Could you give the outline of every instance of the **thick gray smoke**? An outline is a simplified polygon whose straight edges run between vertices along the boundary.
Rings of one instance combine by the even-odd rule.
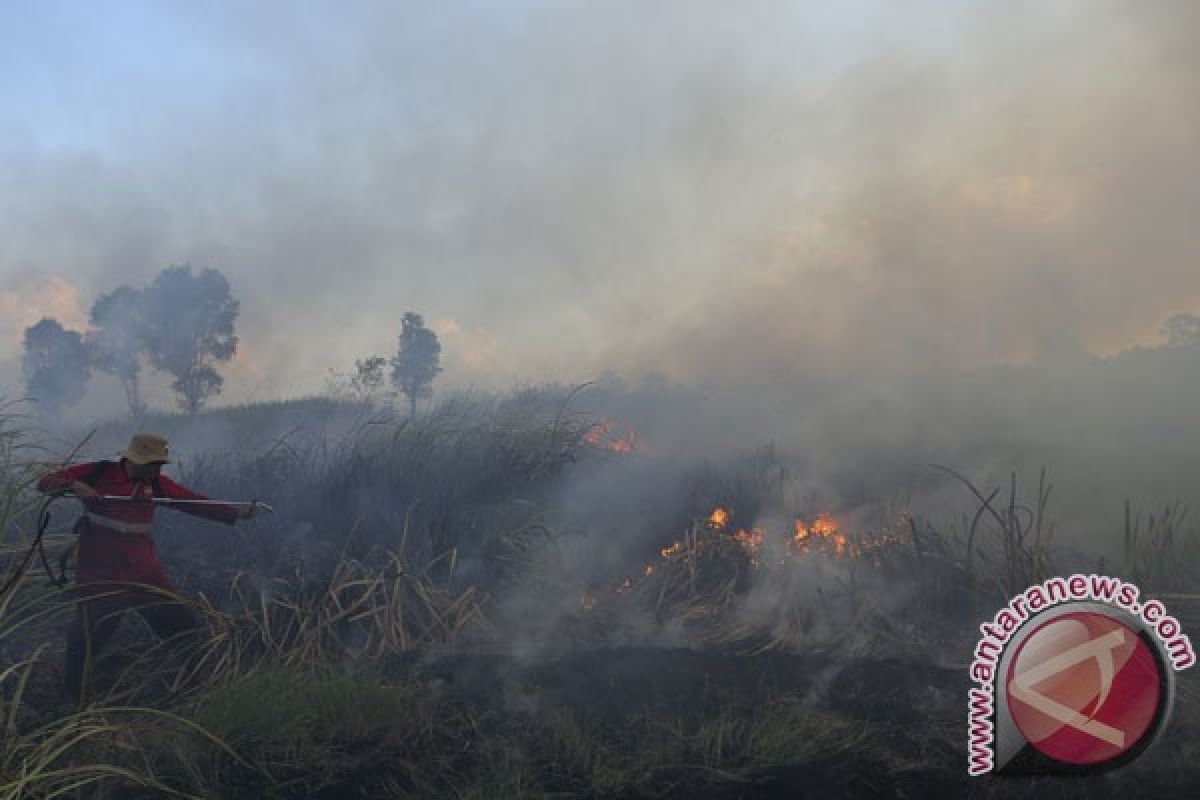
[[[0,327],[3,395],[21,395],[15,336],[46,312],[79,329],[94,298],[122,284],[142,286],[170,262],[219,267],[241,305],[238,354],[225,373],[224,402],[282,398],[322,389],[329,369],[349,370],[357,357],[392,354],[403,310],[419,310],[442,338],[444,368],[436,388],[589,380],[608,370],[641,389],[595,410],[636,428],[662,461],[716,457],[775,442],[835,506],[929,489],[925,464],[950,463],[985,481],[1047,467],[1072,490],[1055,495],[1064,512],[1113,519],[1125,491],[1150,504],[1189,495],[1194,422],[1182,400],[1195,389],[1191,361],[1178,350],[1154,356],[1168,317],[1200,308],[1194,217],[1200,180],[1200,65],[1193,44],[1200,20],[1195,3],[793,4],[530,3],[469,6],[358,4],[353,14],[282,4],[129,7],[83,26],[71,6],[29,12],[10,27],[19,68],[0,72],[18,99],[0,111]],[[121,411],[125,396],[109,377],[76,418]],[[142,396],[152,407],[171,407],[164,380],[147,375]],[[571,500],[587,506],[590,484]]]
[[[85,25],[71,6],[28,13],[9,27],[20,69],[4,70],[21,102],[6,104],[0,154],[2,180],[0,291],[16,292],[31,275],[56,275],[78,287],[84,303],[121,283],[141,285],[166,264],[187,261],[226,272],[243,307],[243,348],[229,380],[228,398],[276,396],[320,388],[326,370],[392,347],[402,308],[418,308],[444,332],[448,383],[504,386],[516,379],[587,379],[606,367],[634,377],[649,368],[677,378],[758,384],[767,375],[804,379],[815,371],[982,363],[1026,357],[1040,337],[1066,330],[1100,353],[1153,341],[1167,316],[1200,306],[1192,215],[1197,199],[1197,10],[1193,3],[840,4],[826,8],[780,4],[529,3],[514,6],[358,5],[354,14],[273,4],[135,7]],[[23,293],[12,305],[42,302]]]

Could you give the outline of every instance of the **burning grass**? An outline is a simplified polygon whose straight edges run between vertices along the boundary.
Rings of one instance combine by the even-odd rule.
[[[669,633],[679,645],[733,647],[745,652],[761,652],[775,648],[826,647],[851,643],[842,632],[873,615],[886,616],[894,599],[883,592],[887,582],[919,567],[905,520],[898,517],[886,528],[869,532],[852,532],[827,511],[815,515],[810,523],[800,517],[783,527],[734,527],[732,510],[718,506],[706,515],[695,519],[680,539],[660,548],[658,556],[639,571],[607,585],[589,585],[578,592],[578,608],[567,617],[572,631],[592,629],[584,638],[593,643],[617,643],[632,636],[621,624],[640,620],[654,638]]]
[[[194,456],[183,478],[215,494],[270,499],[284,512],[246,531],[164,525],[164,558],[206,623],[207,636],[190,643],[153,643],[128,626],[103,663],[84,709],[57,706],[61,638],[70,600],[28,572],[0,603],[0,730],[0,797],[115,797],[770,797],[803,785],[824,787],[833,796],[877,796],[880,791],[923,796],[962,796],[961,715],[967,640],[1002,593],[1064,565],[1071,554],[1055,548],[1044,475],[1031,502],[1023,501],[1015,475],[1002,492],[961,480],[978,505],[958,523],[944,526],[897,507],[867,519],[853,510],[790,496],[782,460],[766,449],[721,470],[709,464],[689,475],[678,503],[664,503],[666,523],[637,530],[636,549],[615,547],[607,519],[565,514],[555,507],[566,474],[599,458],[627,469],[647,455],[643,442],[624,450],[615,422],[596,440],[596,422],[570,413],[566,397],[532,394],[450,407],[414,421],[361,420],[335,441],[287,431],[252,456]],[[1152,516],[1127,515],[1123,560],[1148,591],[1185,592],[1196,585],[1193,539],[1181,508]],[[17,565],[30,532],[28,479],[40,467],[4,437],[5,566]],[[1172,769],[1188,763],[1196,748],[1187,741],[1159,750],[1154,765]],[[596,554],[617,551],[626,556],[603,564]],[[1185,713],[1184,730],[1200,730]]]

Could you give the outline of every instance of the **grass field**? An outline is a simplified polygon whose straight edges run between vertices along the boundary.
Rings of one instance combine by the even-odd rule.
[[[36,561],[24,565],[38,507],[30,482],[64,454],[47,449],[11,409],[0,421],[3,575],[23,575],[0,600],[0,798],[145,798],[837,797],[1174,796],[1197,780],[1200,732],[1196,680],[1184,672],[1169,735],[1140,761],[1101,780],[967,781],[965,770],[967,664],[979,624],[1027,584],[1066,570],[1102,568],[1162,595],[1187,625],[1197,582],[1196,535],[1183,508],[1127,513],[1103,556],[1060,545],[1055,535],[1051,480],[1045,474],[978,486],[952,470],[939,473],[963,500],[953,511],[890,501],[840,509],[799,491],[794,461],[769,445],[668,469],[614,425],[577,411],[573,390],[550,388],[452,398],[411,420],[366,406],[320,399],[142,421],[183,443],[179,479],[213,496],[268,500],[279,512],[233,529],[164,513],[155,533],[163,560],[206,625],[202,641],[159,644],[132,614],[98,665],[84,706],[65,705],[59,695],[63,631],[72,610],[68,593],[48,587]],[[53,555],[66,544],[73,511],[61,503],[46,540]],[[127,433],[118,422],[88,441],[81,456],[100,453]]]

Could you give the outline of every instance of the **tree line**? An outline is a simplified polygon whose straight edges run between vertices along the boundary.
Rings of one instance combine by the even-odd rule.
[[[82,401],[94,371],[110,375],[120,383],[131,415],[138,418],[147,411],[140,387],[145,366],[172,377],[171,388],[181,409],[194,414],[222,390],[224,379],[216,367],[232,359],[239,345],[235,327],[240,308],[223,273],[213,267],[194,272],[190,264],[164,268],[149,285],[139,288],[122,286],[98,298],[91,307],[88,331],[70,330],[49,316],[24,330],[22,367],[28,397],[42,411],[53,416]],[[355,387],[367,392],[383,384],[383,370],[390,362],[392,383],[410,402],[410,413],[415,413],[416,401],[431,395],[433,380],[439,372],[440,346],[436,334],[425,326],[421,315],[410,311],[403,316],[397,353],[389,360],[376,356],[356,362]]]
[[[433,379],[443,370],[439,367],[441,346],[435,332],[427,328],[421,315],[411,311],[404,314],[401,324],[401,332],[396,354],[390,360],[378,355],[355,361],[355,371],[349,380],[350,386],[361,399],[373,396],[381,390],[385,382],[385,369],[389,364],[392,368],[390,375],[391,383],[397,394],[404,396],[409,402],[410,416],[414,414],[417,401],[431,396]]]

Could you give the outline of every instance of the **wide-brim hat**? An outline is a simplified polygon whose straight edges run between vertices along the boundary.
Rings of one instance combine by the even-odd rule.
[[[155,463],[171,463],[172,461],[168,456],[168,442],[166,438],[155,434],[143,433],[133,434],[128,448],[120,452],[120,456],[140,465]]]

